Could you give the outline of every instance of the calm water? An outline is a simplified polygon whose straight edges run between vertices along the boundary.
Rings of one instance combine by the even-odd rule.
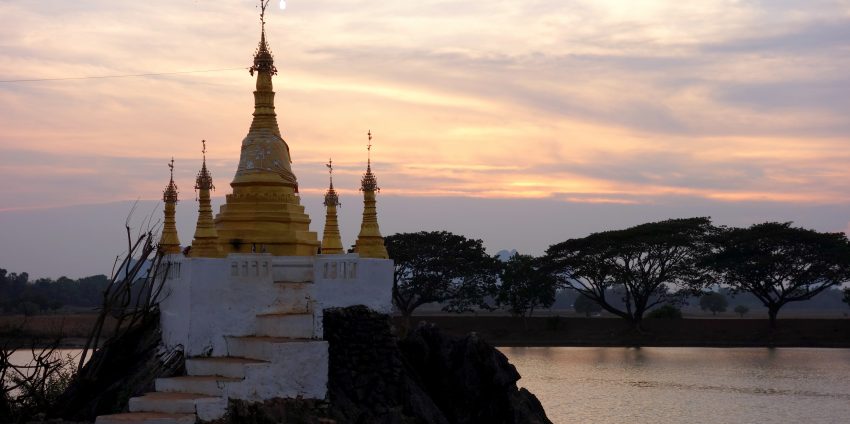
[[[551,420],[556,423],[632,423],[636,424],[701,423],[850,423],[850,349],[803,349],[619,348],[558,348],[500,348],[523,376],[518,384],[538,396]],[[31,357],[30,351],[19,351],[12,362],[24,363]],[[61,350],[62,355],[78,355],[80,350]]]
[[[523,376],[518,384],[538,396],[551,420],[556,423],[735,423],[850,423],[850,349],[775,349],[753,348],[730,349],[694,348],[559,348],[500,348]]]

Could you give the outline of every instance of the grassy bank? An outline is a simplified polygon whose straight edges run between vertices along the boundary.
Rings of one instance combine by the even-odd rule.
[[[413,318],[413,324],[423,321],[433,323],[451,334],[464,335],[474,331],[489,343],[500,346],[691,346],[714,347],[839,347],[850,348],[850,319],[779,319],[777,329],[771,332],[766,319],[717,319],[645,320],[643,334],[632,330],[629,324],[621,319],[607,318],[553,317],[534,317],[526,319],[504,316],[422,316]],[[396,322],[399,326],[402,321],[397,316]]]

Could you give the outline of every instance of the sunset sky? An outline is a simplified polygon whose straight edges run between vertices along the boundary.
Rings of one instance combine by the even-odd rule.
[[[675,216],[711,215],[722,224],[743,225],[766,220],[793,220],[804,226],[833,231],[847,230],[850,212],[850,1],[788,0],[737,1],[585,0],[446,1],[289,0],[285,11],[273,0],[266,29],[280,74],[275,80],[277,113],[315,230],[321,232],[324,215],[318,200],[328,184],[324,164],[331,155],[337,165],[335,184],[342,194],[344,244],[353,242],[359,220],[358,179],[365,165],[366,130],[374,132],[373,164],[382,189],[379,205],[383,233],[443,228],[484,239],[491,251],[510,247],[537,254],[564,238]],[[77,219],[103,223],[108,209],[119,238],[128,199],[156,200],[168,179],[166,163],[174,155],[182,198],[181,240],[190,242],[195,203],[191,187],[200,162],[200,139],[208,140],[208,162],[222,197],[228,191],[252,112],[253,80],[247,71],[260,34],[255,2],[249,0],[195,1],[40,1],[0,0],[0,77],[1,81],[226,69],[232,70],[162,76],[0,83],[0,268],[51,276],[109,272],[95,257],[109,257],[118,247],[106,245],[66,263],[31,259],[49,243],[58,243],[50,255],[59,255],[83,235],[46,230],[61,216],[78,229]]]

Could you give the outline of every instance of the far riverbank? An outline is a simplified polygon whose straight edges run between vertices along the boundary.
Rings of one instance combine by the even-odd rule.
[[[775,330],[771,332],[766,319],[715,319],[709,318],[672,320],[648,319],[644,321],[644,334],[634,332],[626,321],[618,318],[546,317],[519,318],[507,316],[414,316],[410,322],[414,325],[423,321],[435,324],[446,332],[457,335],[463,335],[474,332],[491,344],[498,346],[599,346],[624,347],[638,346],[671,347],[809,347],[850,348],[850,319],[780,319]],[[401,317],[393,317],[399,327],[403,321]]]
[[[850,348],[850,319],[832,318],[791,318],[778,320],[776,331],[770,332],[767,319],[699,318],[672,320],[644,320],[644,334],[633,331],[627,322],[618,318],[551,317],[543,316],[524,319],[509,316],[429,315],[412,317],[413,326],[422,321],[433,323],[450,334],[463,335],[474,332],[494,346],[592,346],[629,347],[633,346],[682,347],[807,347]],[[36,316],[32,317],[10,316],[0,317],[0,341],[11,342],[9,347],[30,347],[34,338],[48,344],[60,330],[65,335],[62,347],[73,348],[82,346],[98,316],[92,314]],[[403,321],[401,317],[392,317],[399,329]],[[19,327],[24,331],[12,331]],[[107,325],[107,333],[112,326]]]

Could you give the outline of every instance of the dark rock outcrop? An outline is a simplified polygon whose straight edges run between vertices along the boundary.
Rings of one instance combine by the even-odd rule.
[[[184,359],[181,352],[160,352],[159,314],[151,314],[138,325],[119,336],[108,341],[106,345],[96,352],[60,398],[55,409],[48,414],[52,417],[56,417],[74,421],[94,421],[97,416],[125,411],[130,397],[154,390],[154,379],[185,374]]]
[[[400,342],[400,349],[409,366],[415,371],[423,389],[437,405],[449,422],[460,424],[489,423],[549,423],[542,406],[536,397],[525,389],[518,389],[516,383],[521,376],[503,354],[480,339],[473,333],[461,338],[448,336],[438,330],[436,326],[422,323]]]
[[[391,330],[388,316],[377,313],[363,306],[324,310],[324,335],[329,344],[329,368],[328,397],[331,407],[331,416],[341,423],[430,423],[441,424],[450,422],[426,393],[422,389],[415,378],[415,374],[407,366]]]
[[[329,394],[331,416],[342,423],[434,423],[475,424],[550,423],[536,397],[525,389],[517,389],[516,382],[521,377],[503,354],[473,335],[457,338],[447,336],[432,325],[421,324],[400,342],[391,334],[389,317],[359,306],[326,310],[324,321],[325,336],[330,346]]]

